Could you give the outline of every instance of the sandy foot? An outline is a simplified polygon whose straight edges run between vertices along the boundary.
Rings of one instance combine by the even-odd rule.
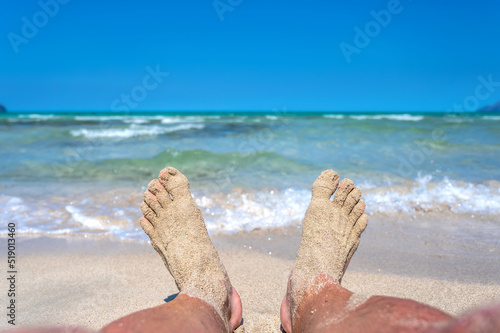
[[[368,220],[364,213],[365,207],[364,201],[360,199],[361,192],[350,179],[345,179],[339,184],[339,175],[331,169],[321,173],[312,186],[312,197],[311,202],[306,212],[303,224],[302,238],[297,255],[296,262],[290,276],[287,293],[283,302],[282,313],[291,313],[289,320],[293,322],[293,318],[301,299],[306,293],[317,292],[326,284],[331,283],[340,285],[342,278],[352,256],[358,247],[361,233],[365,230]],[[333,202],[331,197],[336,190]]]
[[[140,221],[141,226],[151,240],[151,244],[160,255],[169,271],[173,277],[180,292],[189,296],[198,298],[213,306],[220,315],[228,327],[236,327],[241,319],[241,303],[238,295],[232,286],[228,276],[210,239],[201,212],[191,196],[188,179],[176,169],[170,167],[161,171],[158,179],[151,181],[144,195],[144,201],[140,207],[144,216]]]

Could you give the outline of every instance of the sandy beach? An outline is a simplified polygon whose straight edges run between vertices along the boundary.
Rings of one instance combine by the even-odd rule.
[[[18,270],[17,327],[49,325],[78,325],[97,330],[115,319],[136,311],[161,304],[177,293],[174,281],[165,268],[160,258],[149,244],[69,237],[65,238],[18,238]],[[406,251],[381,247],[389,242],[391,236],[381,237],[373,227],[367,233],[344,278],[343,285],[354,292],[367,295],[375,294],[409,298],[429,304],[454,315],[494,301],[500,301],[500,283],[498,275],[493,273],[499,262],[474,266],[477,257],[467,262],[466,258],[442,256],[430,256],[439,261],[425,260],[428,256],[408,253],[409,258],[421,256],[421,261],[392,262]],[[279,307],[286,288],[286,280],[292,266],[301,231],[293,229],[275,231],[257,231],[229,236],[212,237],[234,285],[242,298],[244,324],[236,332],[280,332]],[[6,323],[2,321],[0,328],[7,329]],[[472,266],[475,273],[467,274]],[[481,277],[474,281],[473,274]],[[393,256],[383,256],[391,251]]]

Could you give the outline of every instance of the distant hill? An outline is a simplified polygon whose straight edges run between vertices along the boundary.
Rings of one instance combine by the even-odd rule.
[[[484,108],[478,109],[478,112],[500,112],[500,101],[495,104],[483,107]]]
[[[7,110],[1,103],[0,105],[0,113],[4,113],[8,111]]]

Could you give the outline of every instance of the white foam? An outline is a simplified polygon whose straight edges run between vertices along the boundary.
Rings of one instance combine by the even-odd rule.
[[[168,133],[180,131],[195,129],[202,129],[206,126],[202,124],[195,124],[187,123],[185,124],[180,124],[176,126],[171,127],[163,128],[164,133]]]
[[[122,120],[128,118],[125,116],[97,116],[84,115],[80,116],[76,116],[73,118],[77,121],[101,121],[118,120]]]
[[[322,116],[325,118],[338,119],[342,119],[345,117],[342,115],[330,114],[331,115],[326,115]]]
[[[77,121],[90,121],[103,122],[112,120],[117,121],[122,121],[123,123],[134,124],[144,124],[149,122],[148,118],[146,117],[132,116],[89,116],[85,115],[83,116],[76,116],[73,118]]]
[[[394,213],[399,212],[410,214],[420,211],[448,211],[454,213],[471,213],[494,214],[500,213],[500,194],[499,190],[480,184],[457,184],[456,182],[446,179],[436,183],[431,183],[432,176],[422,176],[417,179],[415,185],[407,192],[396,191],[391,189],[372,192],[365,196],[365,200],[369,211],[374,212]]]
[[[485,116],[481,117],[482,119],[489,120],[500,120],[500,116]]]
[[[66,211],[69,212],[74,220],[80,223],[85,227],[89,229],[93,229],[102,230],[107,229],[105,225],[99,220],[95,218],[86,216],[83,214],[79,208],[69,205],[68,204],[65,208]]]
[[[240,231],[250,231],[257,228],[271,228],[287,226],[298,222],[302,220],[306,209],[310,200],[310,191],[302,189],[287,189],[283,191],[274,190],[245,192],[244,193],[236,192],[232,192],[225,196],[213,196],[209,197],[205,196],[197,197],[196,201],[203,213],[209,232],[214,233],[220,232],[229,234]]]
[[[136,117],[128,119],[123,119],[124,124],[125,123],[134,124],[144,124],[149,122],[149,120],[144,118],[134,118]]]
[[[424,116],[419,116],[407,114],[391,114],[387,115],[368,115],[350,116],[350,118],[358,120],[386,120],[405,121],[420,121],[424,119]]]
[[[55,115],[50,115],[52,114],[47,115],[35,114],[31,114],[26,117],[26,118],[38,120],[47,120],[55,118]],[[21,117],[23,117],[22,115]]]
[[[266,119],[273,120],[277,120],[278,118],[277,116],[269,115],[265,116]]]
[[[13,214],[22,213],[28,211],[29,209],[25,204],[22,198],[0,194],[0,204],[1,210],[0,216],[2,216],[3,220],[8,220],[8,216]]]
[[[96,130],[86,129],[86,128],[70,131],[71,135],[77,137],[82,136],[88,139],[107,138],[116,138],[121,139],[142,136],[155,136],[179,131],[183,131],[193,129],[204,129],[204,124],[187,124],[180,124],[176,126],[138,126],[137,124],[133,124],[128,128],[116,129],[118,128]]]
[[[0,218],[5,221],[15,222],[20,233],[26,233],[54,235],[66,234],[83,235],[107,235],[117,238],[147,242],[147,238],[136,223],[140,216],[139,207],[129,207],[129,201],[126,196],[118,201],[99,201],[102,199],[56,199],[48,195],[46,200],[19,197],[0,194]],[[311,197],[311,189],[290,188],[282,190],[237,190],[227,193],[194,193],[196,201],[202,211],[210,234],[222,233],[231,234],[241,231],[250,231],[257,228],[267,229],[299,225],[303,218]],[[368,212],[373,213],[402,214],[412,215],[418,212],[439,212],[449,214],[463,213],[482,214],[500,214],[500,188],[471,183],[459,183],[446,179],[434,183],[431,176],[420,176],[410,187],[400,186],[378,187],[360,182],[358,186],[362,189]],[[5,227],[0,233],[5,234]]]
[[[10,122],[21,122],[26,120],[27,119],[37,121],[35,122],[50,120],[57,118],[56,115],[50,114],[45,114],[47,115],[41,114],[21,114],[16,117],[18,118],[8,118],[9,123]]]
[[[160,120],[162,124],[186,123],[195,123],[204,122],[205,118],[198,116],[158,116],[155,118]]]

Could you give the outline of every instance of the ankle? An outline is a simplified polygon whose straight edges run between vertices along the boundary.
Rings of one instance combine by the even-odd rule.
[[[317,279],[319,285],[309,287],[301,296],[300,302],[297,307],[295,313],[292,318],[293,327],[293,331],[306,332],[315,332],[320,331],[318,325],[322,325],[328,322],[335,321],[337,316],[345,309],[353,293],[342,287],[336,283],[331,283],[331,280],[326,280],[324,276],[319,276]]]

